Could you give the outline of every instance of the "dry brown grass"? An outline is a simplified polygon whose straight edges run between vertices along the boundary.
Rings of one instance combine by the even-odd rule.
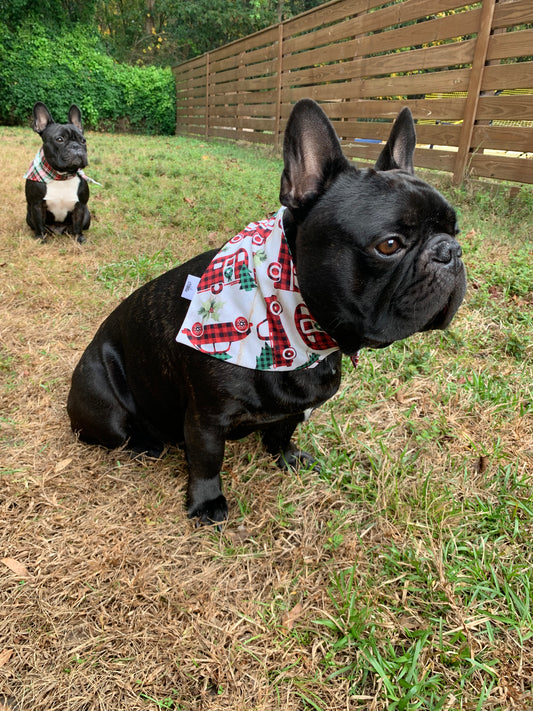
[[[350,505],[340,481],[328,481],[310,473],[285,476],[263,454],[254,438],[228,446],[224,477],[231,518],[222,534],[196,528],[184,515],[185,470],[183,455],[175,450],[159,461],[133,462],[121,454],[78,444],[70,431],[65,405],[71,371],[99,323],[118,299],[95,278],[99,267],[127,254],[150,253],[169,247],[178,262],[201,248],[193,242],[176,243],[176,225],[136,226],[134,239],[110,186],[94,190],[90,205],[95,216],[88,243],[81,247],[64,237],[39,246],[27,230],[22,176],[38,143],[29,130],[3,129],[0,162],[0,353],[5,360],[0,386],[0,557],[0,710],[116,711],[161,708],[213,711],[288,711],[311,708],[304,695],[327,710],[385,709],[380,678],[367,679],[364,694],[349,695],[353,679],[342,673],[330,677],[325,660],[332,652],[332,635],[314,620],[339,618],[328,591],[334,574],[356,567],[356,579],[375,580],[381,623],[398,640],[422,622],[415,610],[424,606],[423,593],[409,587],[408,576],[396,581],[381,573],[380,544],[393,541],[400,549],[413,544],[396,512],[387,511],[389,471],[385,460],[376,497]],[[409,423],[432,415],[432,399],[440,394],[431,377],[402,384],[391,377],[392,398],[379,399],[365,411],[364,430],[360,412],[346,412],[335,442],[354,462],[351,475],[363,479],[372,471],[365,454],[373,447],[372,428],[379,429],[391,451],[413,451],[413,432],[393,426],[410,407]],[[418,442],[420,478],[430,477],[441,486],[452,460],[464,460],[463,475],[453,474],[457,497],[491,496],[480,456],[471,443],[490,442],[495,422],[488,409],[471,418],[460,393],[442,409],[454,436],[439,442]],[[516,635],[500,636],[492,646],[492,654],[503,660],[488,708],[527,708],[533,662],[531,648],[517,650]],[[531,422],[517,415],[501,433],[502,447],[526,469],[531,465]],[[449,609],[449,629],[469,630],[471,609],[463,609],[445,575],[435,575]],[[319,453],[331,450],[330,413],[327,409],[304,436]],[[448,709],[463,708],[457,681],[450,675]],[[401,506],[419,493],[420,481],[404,478]],[[117,153],[102,157],[103,170],[121,160],[120,146],[128,140],[119,136],[114,141]],[[425,665],[438,673],[447,673],[439,659],[426,658]],[[387,614],[385,600],[405,608],[405,615]],[[113,238],[104,236],[113,215],[114,229],[126,232]],[[332,546],[332,532],[342,518],[342,537]],[[460,516],[450,514],[442,527],[460,526]],[[352,372],[344,384],[353,390],[361,386]],[[347,664],[357,659],[358,649],[344,650]],[[421,543],[428,521],[418,517]],[[424,552],[435,566],[441,552]],[[92,136],[93,152],[104,138]],[[470,704],[475,697],[475,674],[470,689]],[[474,653],[480,640],[469,637]],[[417,508],[406,518],[417,519]]]

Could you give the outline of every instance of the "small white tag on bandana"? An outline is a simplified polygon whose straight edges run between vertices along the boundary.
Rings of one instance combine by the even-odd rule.
[[[192,275],[188,275],[187,280],[184,286],[182,293],[182,297],[188,300],[192,300],[192,299],[196,293],[198,285],[200,281],[200,277]]]
[[[283,206],[276,216],[258,223],[251,223],[221,249],[209,265],[197,284],[185,319],[176,338],[177,341],[214,357],[252,369],[286,371],[314,367],[318,362],[339,349],[337,344],[314,320],[302,298],[298,285],[296,272],[283,229]],[[194,284],[189,277],[183,291],[183,297],[189,299]]]

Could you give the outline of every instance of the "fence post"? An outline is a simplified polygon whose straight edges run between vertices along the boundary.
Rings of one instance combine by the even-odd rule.
[[[283,63],[283,43],[284,39],[283,22],[278,22],[278,50],[277,73],[276,113],[275,128],[275,135],[274,140],[275,150],[279,152],[280,144],[280,134],[281,112],[282,77]]]
[[[496,0],[482,0],[482,4],[479,27],[476,42],[467,96],[458,147],[457,157],[455,162],[452,183],[456,185],[460,184],[464,177],[471,146],[473,130],[478,108],[480,92],[484,69],[486,62],[489,40],[491,31]]]
[[[210,54],[208,51],[206,54],[206,63],[205,96],[205,137],[207,141],[209,134],[209,82],[210,60]]]

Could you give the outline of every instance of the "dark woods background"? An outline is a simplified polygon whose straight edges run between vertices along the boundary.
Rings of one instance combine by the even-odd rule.
[[[320,4],[320,0],[41,0],[0,0],[1,17],[11,32],[15,32],[27,21],[40,23],[53,29],[81,23],[98,33],[107,52],[121,63],[172,65],[249,34]]]

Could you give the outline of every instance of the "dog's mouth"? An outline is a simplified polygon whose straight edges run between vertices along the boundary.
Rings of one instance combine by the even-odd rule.
[[[380,315],[369,317],[367,322],[357,329],[357,321],[338,329],[337,333],[332,329],[330,335],[336,340],[342,353],[352,358],[360,348],[381,349],[388,347],[394,342],[406,339],[416,333],[434,330],[444,330],[450,325],[463,300],[466,290],[466,274],[463,268],[445,302],[433,305],[438,309],[436,313],[433,309],[428,308],[432,300],[420,298],[417,303],[413,305],[414,313],[404,309],[407,313],[385,311],[385,316],[380,319]]]
[[[381,349],[389,346],[396,341],[405,339],[417,332],[424,332],[434,330],[444,330],[451,322],[462,300],[463,296],[459,298],[457,294],[452,294],[443,309],[435,315],[422,327],[410,332],[405,333],[396,338],[388,340],[365,339],[361,347],[376,349]]]
[[[67,162],[64,165],[61,169],[66,172],[74,172],[87,166],[87,161],[85,157],[80,155],[73,157]]]
[[[444,309],[435,316],[426,326],[419,330],[422,332],[433,330],[441,330],[445,329],[452,319],[455,312],[451,313],[451,298],[450,300]]]
[[[464,286],[453,291],[443,309],[436,314],[420,331],[423,332],[431,330],[443,330],[447,328],[453,319],[464,297],[466,289],[466,281]]]
[[[363,346],[364,348],[379,349],[385,348],[391,345],[395,340],[387,341],[382,341],[384,342],[369,339],[364,341]]]

